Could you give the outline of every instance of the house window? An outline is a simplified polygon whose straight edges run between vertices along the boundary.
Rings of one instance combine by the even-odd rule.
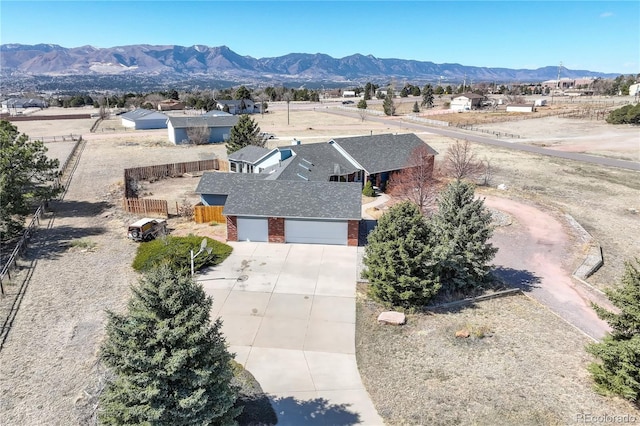
[[[232,172],[236,172],[237,170],[237,166],[235,162],[230,162],[230,171]]]

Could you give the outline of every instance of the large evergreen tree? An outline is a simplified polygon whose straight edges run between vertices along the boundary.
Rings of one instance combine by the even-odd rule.
[[[249,145],[264,146],[266,141],[259,137],[260,128],[250,116],[246,114],[240,116],[238,123],[231,128],[229,140],[226,142],[227,153],[230,154],[244,147]]]
[[[52,186],[53,181],[59,176],[59,163],[57,159],[49,159],[46,155],[47,149],[41,141],[30,141],[27,135],[19,133],[17,127],[2,119],[0,123],[0,241],[6,241],[16,236],[23,230],[26,216],[31,213],[35,205],[59,194],[62,188]]]
[[[491,214],[485,209],[483,200],[474,199],[474,186],[467,182],[456,180],[449,184],[438,198],[438,211],[432,217],[430,222],[434,236],[438,244],[437,255],[440,260],[440,277],[443,289],[449,292],[464,291],[479,287],[485,282],[490,269],[489,263],[497,251],[488,240],[492,237]]]
[[[433,108],[434,104],[434,92],[433,88],[431,84],[426,84],[422,91],[422,95],[423,99],[421,103],[421,106],[425,106],[428,108]]]
[[[625,265],[625,271],[619,287],[613,290],[609,289],[606,293],[609,299],[617,309],[617,313],[611,312],[597,305],[593,306],[600,318],[608,322],[612,330],[601,342],[592,344],[587,347],[587,351],[598,358],[599,362],[594,363],[589,366],[589,370],[592,374],[598,390],[604,393],[617,394],[637,403],[640,399],[640,260],[636,259],[634,264],[628,261]]]
[[[383,110],[386,116],[392,116],[395,114],[396,108],[393,98],[394,94],[393,88],[390,87],[388,90],[383,102]]]
[[[99,417],[103,424],[124,425],[146,424],[163,425],[224,425],[232,423],[239,411],[233,408],[238,392],[230,383],[233,375],[230,365],[231,358],[220,330],[221,321],[210,322],[211,298],[206,296],[201,286],[186,275],[162,267],[147,273],[133,292],[125,315],[108,312],[107,338],[102,347],[102,359],[114,374],[114,379],[108,383],[101,397]]]
[[[366,267],[364,275],[369,281],[369,294],[374,298],[388,305],[408,307],[425,305],[438,291],[440,287],[437,262],[434,258],[428,226],[418,207],[413,203],[406,201],[394,205],[380,219],[374,230],[369,234],[365,254],[364,263]]]

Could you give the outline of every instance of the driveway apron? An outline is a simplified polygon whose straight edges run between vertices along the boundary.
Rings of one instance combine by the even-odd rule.
[[[251,242],[230,242],[234,249],[231,255],[220,265],[199,275],[198,279],[207,293],[213,297],[212,318],[221,317],[223,321],[223,332],[237,361],[253,374],[269,397],[278,417],[278,425],[346,425],[350,424],[383,425],[382,421],[361,381],[355,357],[355,292],[357,251],[356,247],[294,244],[275,244]]]

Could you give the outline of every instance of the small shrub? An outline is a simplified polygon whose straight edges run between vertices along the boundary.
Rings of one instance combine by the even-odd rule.
[[[140,244],[132,266],[137,271],[144,271],[160,265],[167,264],[172,269],[178,271],[190,271],[190,253],[192,249],[196,253],[199,251],[201,242],[203,238],[207,240],[207,246],[213,249],[210,254],[206,250],[197,256],[194,261],[194,269],[198,270],[204,267],[217,265],[227,258],[232,251],[232,247],[218,241],[205,237],[191,235],[184,237],[177,237],[169,236]]]
[[[363,188],[362,194],[365,196],[369,197],[373,197],[375,196],[375,192],[372,185],[371,181],[367,181]]]

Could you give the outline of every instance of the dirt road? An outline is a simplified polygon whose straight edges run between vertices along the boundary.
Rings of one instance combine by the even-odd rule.
[[[498,210],[510,216],[512,221],[511,225],[498,227],[494,233],[493,244],[500,248],[494,260],[497,275],[510,284],[519,287],[571,324],[594,339],[601,339],[609,329],[605,321],[600,320],[590,306],[591,300],[602,305],[604,300],[571,277],[571,272],[581,253],[579,245],[573,242],[561,220],[533,205],[504,198],[482,195],[488,208]]]

